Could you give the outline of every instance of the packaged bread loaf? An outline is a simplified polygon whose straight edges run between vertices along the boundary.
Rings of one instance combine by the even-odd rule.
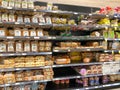
[[[0,28],[0,36],[7,36],[7,29],[5,28]]]
[[[9,23],[10,22],[15,22],[15,17],[14,13],[10,13],[8,16]]]
[[[6,42],[4,41],[5,42],[0,42],[0,52],[6,52]]]
[[[38,36],[36,34],[36,30],[34,29],[30,29],[30,36]]]
[[[15,28],[14,31],[14,36],[22,36],[22,29],[20,28]]]
[[[27,8],[27,0],[22,0],[22,8]]]
[[[2,17],[1,18],[2,22],[8,22],[8,14],[6,13],[2,13]]]
[[[36,56],[35,59],[36,62],[44,62],[45,61],[45,57],[43,56]]]
[[[21,2],[23,1],[21,0],[15,0],[15,8],[21,8],[21,4],[23,4]]]
[[[35,23],[40,23],[38,21],[38,17],[39,16],[35,15],[32,17],[32,22]]]
[[[8,5],[8,0],[2,0],[1,5],[2,3],[2,7],[6,7],[7,9]]]
[[[51,51],[51,47],[46,47],[45,46],[44,51],[49,52],[47,51]]]
[[[43,30],[42,29],[38,29],[36,30],[37,32],[37,36],[40,36],[38,37],[43,36],[44,36]]]
[[[20,81],[24,81],[24,73],[22,71],[19,71],[15,72],[15,78],[17,82]]]
[[[14,49],[15,44],[14,46],[14,41],[8,41],[7,46],[7,51],[10,52],[15,52],[15,47]]]
[[[34,52],[38,52],[38,42],[36,41],[32,41],[31,44],[31,51]]]
[[[41,24],[45,24],[46,22],[45,23],[45,19],[41,14],[39,17],[39,23]]]
[[[45,48],[40,46],[39,47],[39,51],[41,52],[45,51]]]
[[[29,36],[29,32],[28,28],[23,28],[22,31],[23,36]]]
[[[14,36],[14,29],[9,29],[8,32],[8,36]]]
[[[24,19],[24,23],[30,23],[31,21],[29,16],[25,16]]]
[[[52,24],[51,17],[46,17],[46,23],[48,24]]]
[[[27,2],[28,8],[33,9],[34,9],[34,4],[33,0],[27,0]]]
[[[16,48],[16,52],[23,52],[23,45],[22,41],[17,41],[15,45],[17,46],[15,46]]]
[[[50,42],[46,42],[46,47],[51,47],[52,45],[52,43]]]
[[[24,52],[30,52],[30,42],[29,41],[25,41],[24,44]]]
[[[7,58],[5,59],[4,60],[4,64],[6,65],[15,64],[15,62],[14,58]]]
[[[15,3],[15,0],[9,0],[8,6],[10,7],[14,7]]]
[[[39,47],[45,47],[45,42],[39,42]]]
[[[4,83],[6,84],[11,83],[15,83],[16,82],[15,79],[15,75],[12,73],[6,73],[4,76]]]
[[[22,15],[18,15],[17,18],[17,22],[19,23],[23,23],[23,16]]]
[[[0,84],[4,84],[4,78],[2,74],[0,72]]]

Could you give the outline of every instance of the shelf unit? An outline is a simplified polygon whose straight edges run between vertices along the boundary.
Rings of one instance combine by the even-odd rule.
[[[74,41],[94,41],[94,40],[98,41],[102,41],[106,39],[107,38],[102,37],[98,37],[82,36],[75,36],[69,37],[63,36],[65,37],[59,36],[52,36],[34,37],[22,37],[12,36],[9,36],[5,37],[0,37],[0,40],[44,40],[61,41],[65,41],[69,40]],[[45,55],[52,55],[52,52],[56,53],[57,52],[68,52],[75,51],[79,52],[86,51],[101,51],[107,53],[120,53],[120,51],[118,50],[105,50],[101,48],[79,48],[81,49],[76,49],[58,50],[54,50],[51,52],[33,52],[11,53],[0,53],[0,56],[6,57],[11,56],[22,56]],[[72,26],[77,27],[88,28],[90,29],[85,31],[90,31],[107,27],[113,27],[109,25],[95,25],[91,26],[77,25],[59,24],[50,24],[32,23],[27,23],[9,22],[0,22],[0,25],[12,25],[16,26],[19,25],[27,27],[31,26],[38,27],[48,28],[55,27],[74,27]],[[16,8],[8,7],[9,8],[0,7],[0,10],[4,9],[8,10],[19,11],[41,12],[46,13],[59,14],[64,15],[64,14],[81,15],[88,15],[88,17],[93,18],[103,18],[105,17],[114,18],[112,17],[117,18],[117,16],[108,15],[92,14],[76,12],[64,11],[53,11],[45,10],[27,9]],[[0,72],[20,71],[27,70],[41,69],[46,68],[52,68],[69,67],[88,65],[100,65],[104,63],[102,62],[94,62],[90,63],[83,63],[59,65],[45,66],[38,67],[34,67],[16,68],[12,68],[0,69]],[[72,79],[87,77],[100,76],[104,75],[102,74],[98,74],[94,75],[80,76],[81,75],[71,76],[59,77],[53,78],[53,80],[34,81],[23,82],[19,82],[11,84],[1,84],[0,87],[17,86],[21,85],[37,83],[53,81],[57,80]],[[120,83],[113,83],[115,84],[109,84],[96,86],[81,88],[76,89],[78,90],[85,90],[101,88],[107,87],[120,85]],[[120,39],[119,38],[113,39],[109,39],[108,37],[107,41],[111,41],[115,40],[116,41],[120,41]],[[104,62],[107,63],[116,63],[114,62]],[[120,74],[120,73],[113,73],[116,74]],[[70,90],[70,89],[71,88],[67,89]],[[118,28],[120,28],[119,26]],[[66,88],[65,90],[67,90]]]

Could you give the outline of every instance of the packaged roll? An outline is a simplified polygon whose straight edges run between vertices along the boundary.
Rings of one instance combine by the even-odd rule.
[[[39,42],[39,47],[45,47],[45,42]]]
[[[8,18],[9,20],[9,22],[15,22],[15,15],[12,13],[10,13]]]
[[[15,75],[12,73],[6,73],[4,76],[4,83],[6,84],[13,83],[17,82],[15,80]]]
[[[16,81],[24,81],[24,73],[21,71],[17,71],[15,74]]]
[[[1,73],[0,76],[0,84],[4,84],[4,77]]]
[[[39,16],[35,15],[32,17],[32,22],[35,23],[40,23],[38,21],[38,17]]]

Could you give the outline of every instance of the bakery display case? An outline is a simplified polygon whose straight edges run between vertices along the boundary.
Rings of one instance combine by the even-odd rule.
[[[31,0],[0,0],[0,90],[74,90],[78,89],[82,90],[91,89],[103,89],[112,88],[116,86],[119,87],[120,83],[120,41],[120,12],[120,8],[116,7],[115,9],[110,7],[106,7],[102,9],[90,7],[84,7],[56,4],[51,3],[39,2]],[[90,12],[92,8],[93,12]]]

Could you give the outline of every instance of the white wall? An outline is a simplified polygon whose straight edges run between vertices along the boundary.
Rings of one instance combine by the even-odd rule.
[[[102,7],[109,6],[113,7],[120,6],[120,0],[36,0],[39,1],[49,2],[58,3],[67,4],[74,5],[85,6],[98,7]]]

